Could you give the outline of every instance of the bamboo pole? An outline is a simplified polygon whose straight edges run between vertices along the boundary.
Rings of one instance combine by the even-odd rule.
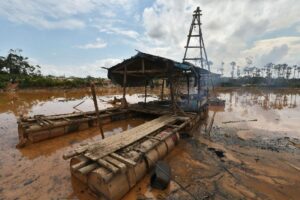
[[[97,118],[97,122],[99,127],[99,129],[103,140],[105,138],[104,135],[101,122],[100,121],[99,111],[97,101],[95,88],[95,84],[93,83],[91,83],[91,90],[93,98],[95,109]]]

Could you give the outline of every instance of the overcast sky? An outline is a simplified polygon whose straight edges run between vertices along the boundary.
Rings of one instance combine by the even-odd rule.
[[[238,65],[242,67],[246,65],[245,58],[252,57],[255,66],[260,66],[270,62],[278,63],[283,62],[293,65],[300,63],[300,0],[185,0],[146,0],[140,1],[134,0],[0,0],[0,55],[6,55],[10,48],[22,48],[24,55],[30,57],[32,63],[42,65],[42,74],[85,76],[89,75],[106,77],[106,71],[100,67],[108,67],[132,56],[136,53],[135,49],[145,52],[170,58],[178,61],[182,60],[188,31],[192,18],[192,12],[198,5],[202,10],[202,29],[209,59],[213,62],[212,70],[216,72],[224,60],[225,73],[229,74],[231,61],[236,61]]]

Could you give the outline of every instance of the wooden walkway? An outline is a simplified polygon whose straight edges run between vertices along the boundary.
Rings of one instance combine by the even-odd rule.
[[[170,115],[164,115],[141,125],[116,135],[114,135],[98,142],[77,149],[64,155],[64,158],[67,159],[76,155],[80,154],[84,154],[84,156],[92,160],[96,161],[108,155],[133,143],[166,126],[176,122],[178,119],[178,117]]]
[[[131,144],[154,132],[168,124],[173,122],[177,119],[176,118],[169,115],[165,115],[158,118],[131,129],[123,132],[120,134],[115,135],[107,138],[105,140],[101,140],[97,145],[89,149],[87,153],[84,155],[92,160],[97,160],[105,156]]]

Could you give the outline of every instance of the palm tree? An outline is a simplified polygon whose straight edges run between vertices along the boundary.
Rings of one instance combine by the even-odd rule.
[[[224,64],[225,64],[222,60],[221,65],[220,71],[222,76],[224,75]]]
[[[287,71],[288,65],[284,63],[283,65],[282,63],[282,74],[281,74],[283,78],[287,77]]]
[[[286,75],[286,79],[289,79],[292,72],[292,67],[290,66],[287,67]]]
[[[240,78],[240,66],[237,66],[237,71],[236,74],[237,72],[237,77]]]
[[[261,75],[261,69],[256,67],[256,71],[255,75],[256,77],[260,77]]]
[[[274,64],[272,63],[268,63],[268,65],[267,63],[265,67],[266,69],[266,74],[267,78],[272,78],[272,69],[274,66]]]
[[[275,65],[274,66],[274,70],[277,71],[277,78],[280,78],[281,64],[277,64]]]
[[[293,76],[294,80],[295,78],[297,67],[297,65],[295,65],[293,66],[294,70]]]
[[[266,68],[262,67],[264,68],[261,68],[261,76],[264,77],[265,77],[264,74],[265,76]]]
[[[249,77],[249,73],[250,73],[249,67],[246,67],[242,70],[244,71],[244,75]]]
[[[234,73],[236,64],[237,63],[233,61],[229,64],[232,66],[231,77],[232,79],[234,77]]]

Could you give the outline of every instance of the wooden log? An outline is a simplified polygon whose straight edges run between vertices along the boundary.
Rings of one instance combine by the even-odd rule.
[[[97,163],[93,163],[89,165],[83,167],[78,170],[79,172],[85,175],[94,170],[98,168],[99,166]]]
[[[125,164],[110,156],[106,156],[104,159],[110,163],[114,165],[121,170],[122,173],[126,172],[126,170],[127,168]]]
[[[129,166],[135,166],[136,164],[136,162],[132,160],[125,158],[115,153],[111,153],[110,156],[115,159]]]
[[[71,166],[72,170],[77,170],[81,168],[82,168],[88,164],[90,160],[84,157],[83,156],[83,160],[82,158],[79,160],[82,160],[78,163]]]
[[[119,169],[105,160],[103,159],[98,159],[97,161],[99,165],[114,173],[115,174],[121,170]]]

